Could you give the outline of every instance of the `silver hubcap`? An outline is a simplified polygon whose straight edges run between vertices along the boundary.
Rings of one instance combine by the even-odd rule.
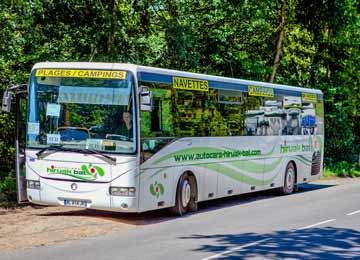
[[[188,203],[190,202],[191,194],[191,187],[189,182],[187,181],[189,180],[184,180],[182,187],[182,205],[183,207],[187,207]]]
[[[288,168],[287,172],[286,181],[286,188],[289,190],[287,191],[292,191],[294,186],[294,170],[292,168]]]

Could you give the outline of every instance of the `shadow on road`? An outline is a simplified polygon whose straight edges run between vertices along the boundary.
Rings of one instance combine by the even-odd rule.
[[[209,256],[219,255],[213,259],[309,259],[360,259],[360,232],[352,229],[327,227],[325,228],[316,228],[293,231],[280,231],[267,234],[246,233],[242,234],[201,235],[195,235],[188,237],[183,237],[179,239],[196,239],[198,244],[200,240],[204,240],[204,244],[194,251],[209,252]],[[223,254],[226,250],[229,252]]]
[[[220,208],[226,208],[246,204],[251,203],[255,201],[261,200],[272,199],[279,197],[279,193],[275,190],[265,190],[267,191],[262,191],[244,194],[223,198],[203,202],[199,204],[200,212],[204,212],[209,211],[216,210]],[[302,193],[323,189],[332,187],[337,185],[319,184],[313,184],[303,184],[299,185],[299,191],[287,196],[293,196]]]
[[[70,216],[76,216],[90,218],[96,218],[101,219],[127,224],[138,226],[145,225],[154,224],[174,219],[168,212],[167,210],[152,211],[143,213],[123,213],[106,211],[87,209],[80,209],[74,208],[74,210],[70,211],[69,210],[65,211],[60,211],[42,214],[36,214],[39,216],[61,216],[65,217]]]
[[[303,184],[299,185],[299,191],[300,193],[305,192],[327,188],[335,186],[337,186],[338,185],[330,184],[323,184],[309,183],[305,183],[307,184]]]
[[[176,219],[177,218],[173,216],[165,209],[156,211],[152,211],[138,214],[139,213],[121,213],[97,210],[81,209],[75,208],[72,212],[67,208],[66,210],[37,215],[42,216],[79,216],[93,218],[99,218],[132,225],[146,225],[159,223]],[[199,211],[194,213],[188,214],[182,217],[190,217],[194,214],[203,213],[224,208],[233,207],[253,202],[259,200],[272,199],[278,196],[274,190],[267,190],[258,192],[233,196],[199,203]],[[307,192],[331,187],[335,185],[309,184],[304,184],[299,187],[299,193]]]

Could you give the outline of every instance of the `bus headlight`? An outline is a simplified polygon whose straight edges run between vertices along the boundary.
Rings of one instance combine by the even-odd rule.
[[[110,187],[110,195],[117,196],[122,196],[135,197],[136,189],[135,187]]]
[[[40,181],[31,180],[27,180],[27,188],[29,189],[33,189],[40,190]]]

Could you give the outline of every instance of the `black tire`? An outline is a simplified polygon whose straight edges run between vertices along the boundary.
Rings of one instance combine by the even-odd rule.
[[[196,180],[194,176],[190,176],[191,190],[191,197],[190,201],[188,205],[188,212],[194,212],[198,210],[197,195],[197,187]]]
[[[296,189],[296,172],[294,164],[291,161],[287,166],[285,172],[284,178],[284,182],[283,187],[280,187],[279,189],[279,193],[283,195],[287,195],[293,193]]]
[[[197,209],[197,203],[196,199],[197,195],[197,191],[196,182],[194,177],[187,174],[183,174],[180,178],[179,182],[178,183],[176,191],[175,206],[171,208],[170,207],[170,212],[175,215],[177,216],[181,216],[188,212],[196,211]]]

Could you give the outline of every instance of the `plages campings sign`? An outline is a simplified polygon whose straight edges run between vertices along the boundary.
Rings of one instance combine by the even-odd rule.
[[[40,77],[60,77],[81,78],[91,78],[112,79],[125,79],[126,77],[126,71],[122,71],[100,70],[85,70],[65,69],[37,69],[35,75],[35,76]]]

